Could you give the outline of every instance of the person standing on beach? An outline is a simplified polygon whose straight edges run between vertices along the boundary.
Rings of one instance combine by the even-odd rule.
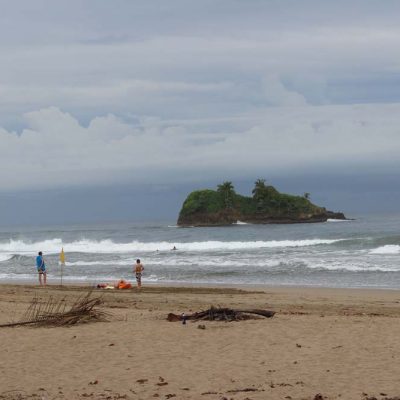
[[[39,279],[39,284],[42,285],[46,285],[47,281],[46,266],[44,260],[43,255],[41,251],[39,251],[38,255],[36,258],[36,263]]]
[[[134,269],[135,274],[138,288],[140,289],[141,287],[141,283],[142,273],[144,270],[144,268],[139,258],[138,260],[137,258],[136,263]]]

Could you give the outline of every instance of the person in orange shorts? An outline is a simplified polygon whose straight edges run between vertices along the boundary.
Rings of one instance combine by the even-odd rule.
[[[138,288],[140,289],[141,287],[141,283],[142,273],[144,270],[144,268],[140,260],[141,259],[137,259],[135,264],[134,269],[135,274]]]

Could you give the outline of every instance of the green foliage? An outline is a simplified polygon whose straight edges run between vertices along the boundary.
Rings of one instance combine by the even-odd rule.
[[[306,196],[296,196],[280,193],[272,186],[265,185],[265,180],[258,179],[252,192],[253,196],[249,197],[243,196],[235,193],[232,183],[227,181],[217,186],[217,190],[201,190],[190,193],[183,205],[180,214],[180,218],[197,214],[215,214],[228,211],[236,212],[245,217],[280,218],[297,218],[303,215],[317,214],[325,211],[321,208],[316,206],[310,202]]]
[[[231,194],[235,193],[234,188],[234,187],[231,181],[224,181],[223,183],[218,185],[217,187],[217,191],[221,193],[227,193]]]
[[[223,198],[222,198],[221,194],[215,191],[206,189],[207,190],[201,190],[190,193],[183,204],[180,214],[182,217],[196,213],[214,213],[219,211],[224,208]]]
[[[225,208],[232,208],[234,205],[234,201],[236,193],[235,193],[233,184],[229,181],[226,181],[221,184],[217,186],[217,191],[220,195],[223,202]]]
[[[253,196],[253,200],[256,208],[256,212],[261,213],[276,213],[276,208],[280,209],[279,205],[281,201],[279,192],[272,186],[265,185],[265,179],[259,179],[255,182],[255,186],[252,192]]]
[[[273,197],[274,206],[278,209],[279,213],[291,216],[296,216],[300,214],[304,214],[317,213],[319,210],[319,208],[311,203],[310,201],[305,198],[301,196],[294,196],[286,194],[279,194]]]
[[[238,195],[236,195],[235,199],[235,203],[241,214],[246,215],[252,215],[256,213],[256,204],[253,199],[254,198]]]
[[[263,192],[264,192],[266,187],[265,183],[265,179],[257,179],[255,183],[255,186],[253,190],[252,189],[253,198],[257,200],[257,199],[261,197]]]

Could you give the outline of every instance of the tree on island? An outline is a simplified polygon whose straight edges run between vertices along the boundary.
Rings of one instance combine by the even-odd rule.
[[[265,204],[267,188],[265,184],[265,179],[260,178],[255,181],[255,185],[252,191],[253,197],[256,203],[256,208],[258,212],[262,211],[265,207]]]
[[[222,197],[224,204],[225,208],[229,208],[233,207],[233,203],[234,197],[236,193],[235,192],[234,187],[231,181],[224,181],[223,183],[218,185],[217,187],[217,191]]]
[[[230,225],[238,220],[253,223],[300,223],[323,222],[329,218],[346,219],[343,213],[332,212],[314,204],[308,199],[310,195],[307,191],[302,195],[293,195],[279,192],[274,186],[266,184],[265,179],[256,179],[251,197],[237,194],[231,181],[225,181],[217,186],[216,190],[207,189],[194,191],[189,194],[183,204],[178,219],[178,226],[207,226]]]
[[[255,182],[255,186],[253,190],[252,191],[253,197],[256,201],[257,200],[263,197],[266,187],[265,183],[265,179],[257,179]]]

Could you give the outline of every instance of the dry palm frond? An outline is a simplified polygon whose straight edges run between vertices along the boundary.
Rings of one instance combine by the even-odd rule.
[[[96,308],[103,303],[101,297],[91,298],[91,291],[80,297],[67,309],[65,298],[58,301],[54,300],[52,296],[46,302],[42,302],[36,297],[32,300],[28,308],[20,321],[6,324],[1,324],[0,327],[8,327],[25,325],[40,326],[68,326],[80,323],[102,321],[106,321],[109,314]]]

